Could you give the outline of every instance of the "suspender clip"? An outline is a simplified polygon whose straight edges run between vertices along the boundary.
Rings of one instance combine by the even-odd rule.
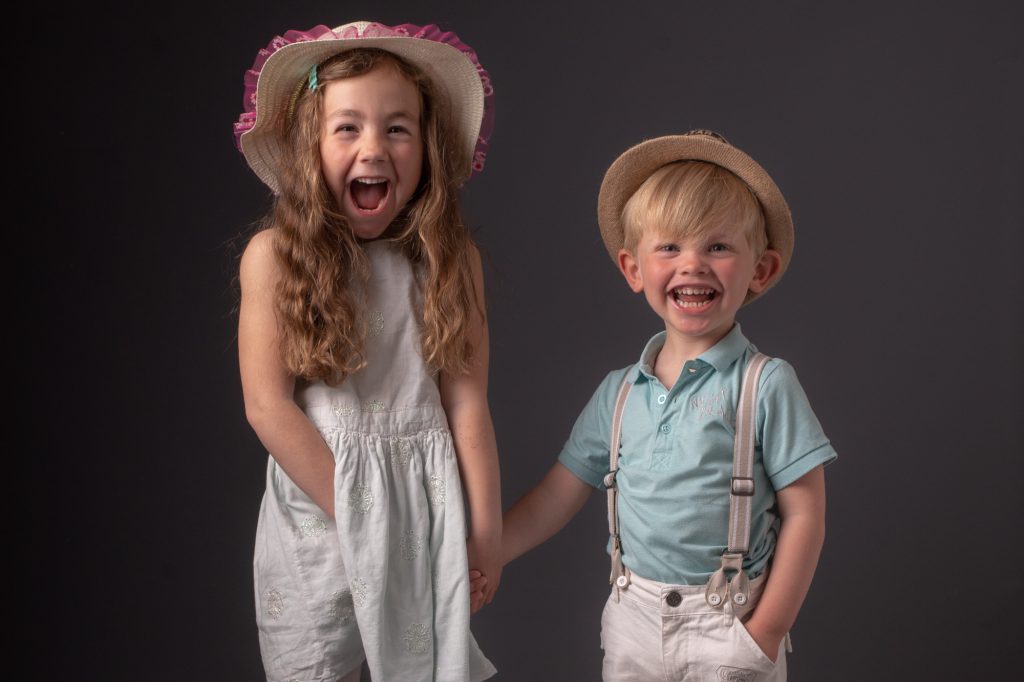
[[[616,480],[617,468],[612,470],[604,476],[603,481],[606,489],[611,489],[616,487]]]
[[[751,477],[745,477],[733,476],[731,480],[731,493],[736,496],[749,497],[754,495],[755,489],[754,479]]]

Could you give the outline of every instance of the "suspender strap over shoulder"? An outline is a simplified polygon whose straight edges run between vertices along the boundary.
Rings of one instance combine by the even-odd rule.
[[[612,563],[609,582],[615,584],[619,589],[628,586],[629,580],[624,570],[621,558],[621,540],[618,527],[616,474],[618,470],[618,459],[621,436],[621,423],[625,404],[632,386],[628,380],[624,380],[618,391],[613,414],[609,456],[610,469],[603,482],[607,488],[609,533],[612,541]]]
[[[756,425],[757,392],[761,374],[765,365],[770,358],[757,352],[751,359],[744,372],[736,414],[732,476],[730,487],[730,503],[728,541],[726,552],[722,556],[721,567],[711,576],[706,591],[706,602],[715,608],[722,605],[730,592],[735,603],[741,606],[747,602],[749,591],[749,581],[742,565],[749,543],[752,499],[755,491],[753,471]]]
[[[705,591],[707,603],[714,607],[721,607],[731,592],[733,602],[739,605],[747,603],[749,588],[748,580],[742,565],[749,543],[752,498],[755,492],[753,469],[755,445],[757,392],[761,374],[770,358],[757,352],[745,368],[736,413],[732,476],[730,484],[730,511],[727,549],[722,556],[721,566],[712,576]],[[609,472],[604,478],[608,501],[608,521],[612,547],[610,582],[620,589],[629,587],[629,573],[622,564],[622,549],[618,523],[617,500],[617,476],[623,412],[632,384],[625,379],[619,388],[613,412],[611,436],[609,446]]]

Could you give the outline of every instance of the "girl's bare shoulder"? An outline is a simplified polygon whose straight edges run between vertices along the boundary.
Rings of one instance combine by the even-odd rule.
[[[246,246],[241,258],[239,276],[243,289],[248,284],[270,283],[279,277],[279,269],[274,249],[275,229],[266,229],[258,232],[252,236]]]

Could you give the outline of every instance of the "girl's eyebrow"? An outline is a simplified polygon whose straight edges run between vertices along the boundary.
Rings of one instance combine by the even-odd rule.
[[[339,117],[348,117],[360,119],[364,118],[363,114],[357,110],[347,109],[342,109],[329,113],[326,118],[329,119]]]
[[[340,109],[328,114],[326,118],[327,120],[339,117],[344,117],[355,118],[361,120],[366,117],[361,111],[350,109]],[[417,121],[417,117],[404,110],[399,110],[394,112],[390,113],[385,116],[385,120],[392,120],[398,118],[404,118]]]

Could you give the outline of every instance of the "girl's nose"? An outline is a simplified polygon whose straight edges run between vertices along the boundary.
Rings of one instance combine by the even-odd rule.
[[[363,143],[360,149],[359,160],[368,163],[374,163],[382,161],[385,155],[384,150],[384,141],[379,133],[372,132],[368,131],[363,138]]]

